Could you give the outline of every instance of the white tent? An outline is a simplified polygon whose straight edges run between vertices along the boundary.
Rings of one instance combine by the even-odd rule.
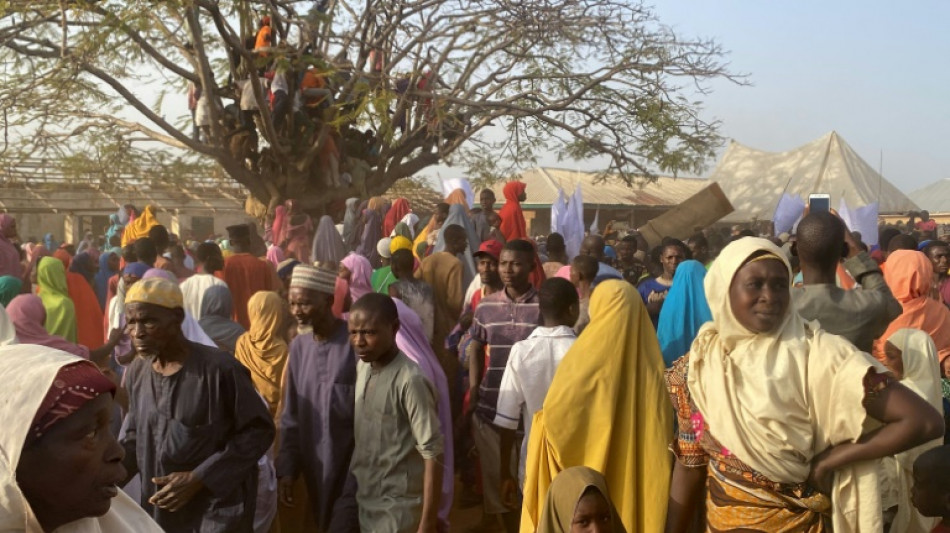
[[[908,195],[918,206],[932,213],[943,213],[950,212],[950,179],[943,179],[912,192]]]
[[[736,210],[722,220],[728,222],[744,222],[754,220],[770,220],[783,193],[801,196],[805,201],[811,193],[826,193],[831,195],[831,206],[838,206],[842,198],[853,208],[879,202],[881,214],[903,212],[917,208],[913,201],[886,180],[857,154],[836,132],[832,131],[818,139],[791,151],[777,153],[758,150],[732,141],[709,180],[718,182]]]

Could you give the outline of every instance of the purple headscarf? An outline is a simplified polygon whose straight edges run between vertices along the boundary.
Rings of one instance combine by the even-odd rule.
[[[23,268],[20,262],[20,256],[16,247],[5,235],[7,230],[15,223],[15,219],[10,214],[0,214],[0,276],[4,275],[8,275],[20,278],[23,276]]]
[[[444,450],[444,474],[442,486],[442,497],[439,512],[440,521],[447,523],[453,500],[454,484],[453,429],[447,378],[424,332],[421,320],[417,313],[399,299],[393,299],[397,307],[400,325],[396,338],[396,344],[403,353],[417,364],[424,376],[435,386],[438,396],[438,416],[445,441]]]

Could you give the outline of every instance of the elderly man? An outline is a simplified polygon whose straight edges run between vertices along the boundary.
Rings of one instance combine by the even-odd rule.
[[[294,269],[291,280],[289,298],[291,311],[301,325],[311,325],[312,333],[298,335],[292,342],[283,387],[283,409],[280,421],[280,448],[276,463],[281,503],[286,506],[308,506],[314,514],[317,532],[345,533],[359,530],[355,481],[348,473],[354,446],[354,417],[356,386],[356,356],[350,343],[346,323],[334,317],[332,309],[337,272],[300,264]],[[301,474],[305,480],[310,502],[293,501],[293,485]]]
[[[274,441],[275,428],[267,407],[255,391],[247,370],[228,353],[186,340],[181,329],[184,313],[181,291],[175,283],[163,278],[148,278],[132,285],[126,295],[127,329],[137,356],[125,375],[131,403],[126,422],[127,432],[122,442],[126,452],[124,464],[130,476],[140,472],[142,479],[141,505],[163,529],[182,533],[235,532],[252,532],[258,481],[257,463]]]

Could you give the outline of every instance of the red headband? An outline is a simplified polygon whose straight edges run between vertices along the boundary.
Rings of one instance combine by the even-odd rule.
[[[27,441],[28,444],[40,438],[52,426],[76,412],[86,403],[107,392],[114,394],[116,387],[109,379],[104,376],[94,364],[86,361],[81,361],[61,367],[41,404],[34,418]]]

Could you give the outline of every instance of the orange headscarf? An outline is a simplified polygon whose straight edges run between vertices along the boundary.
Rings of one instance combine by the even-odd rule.
[[[103,311],[99,306],[98,300],[92,287],[82,275],[68,270],[72,258],[64,249],[59,249],[52,255],[64,263],[68,295],[75,307],[76,335],[76,342],[91,349],[99,348],[104,344],[103,319]]]
[[[507,242],[516,239],[527,239],[526,223],[518,197],[526,191],[526,185],[519,181],[511,181],[504,186],[503,193],[507,201],[498,213],[501,219],[501,225],[500,229]]]
[[[911,250],[898,250],[889,255],[887,263],[888,267],[885,274],[885,280],[894,296],[902,305],[903,313],[891,323],[881,338],[876,341],[873,354],[881,363],[885,362],[884,349],[885,342],[892,334],[901,329],[910,328],[922,330],[930,335],[938,350],[938,356],[941,362],[950,355],[950,311],[939,302],[929,297],[933,276],[933,267],[931,262],[923,253]]]
[[[468,200],[466,194],[464,190],[460,188],[454,190],[446,197],[445,202],[450,205],[462,205],[467,215],[470,213],[469,208]]]

